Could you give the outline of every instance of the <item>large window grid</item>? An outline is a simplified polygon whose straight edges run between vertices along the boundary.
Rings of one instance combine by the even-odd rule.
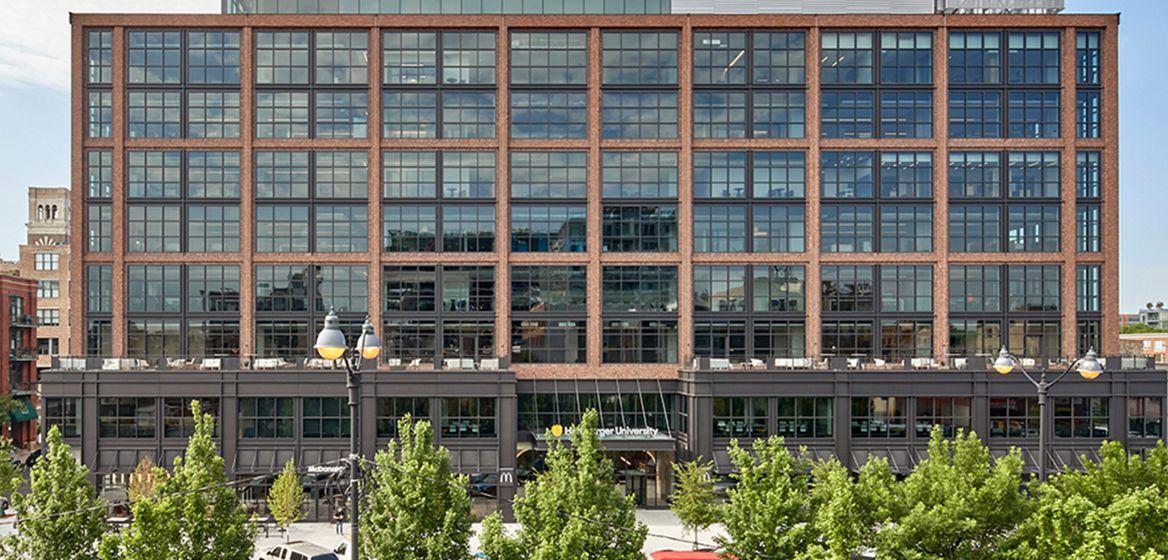
[[[385,266],[382,273],[383,309],[393,314],[384,321],[385,358],[393,358],[405,361],[420,359],[426,362],[434,362],[446,358],[485,359],[495,357],[495,269],[491,266]]]
[[[382,135],[387,138],[494,138],[496,133],[495,90],[495,33],[487,31],[416,31],[394,30],[383,32],[383,82],[385,86],[381,101],[383,109]]]
[[[825,86],[821,95],[821,136],[828,138],[928,138],[933,136],[933,73],[932,64],[933,36],[931,32],[886,31],[825,31],[821,36],[821,83]]]
[[[992,356],[1003,344],[1017,355],[1032,358],[1057,357],[1059,345],[1057,336],[1061,314],[1061,268],[1057,265],[951,265],[949,270],[950,354],[967,356],[980,355]]]
[[[127,338],[128,350],[134,357],[239,356],[239,311],[240,270],[236,265],[183,265],[130,265],[127,269],[126,313],[128,329]],[[87,298],[92,303],[96,290],[107,290],[109,280],[103,277],[110,269],[90,266],[86,273],[89,290]],[[97,309],[109,310],[107,302],[104,307],[90,307],[86,318],[98,316]]]
[[[820,293],[823,320],[822,349],[824,355],[850,357],[877,357],[889,360],[931,356],[934,336],[933,315],[933,270],[929,265],[828,265],[822,267]]]
[[[342,151],[314,152],[261,151],[256,153],[255,177],[257,201],[255,245],[257,251],[326,252],[366,252],[368,244],[367,205],[368,173],[366,153]]]
[[[601,35],[602,63],[601,75],[602,91],[602,138],[677,138],[679,107],[679,31],[657,31],[603,31]]]
[[[580,31],[515,31],[510,34],[511,86],[511,137],[516,138],[583,138],[587,136],[588,109],[587,104],[587,33]]]
[[[950,32],[948,49],[950,90],[949,97],[950,138],[1055,138],[1060,136],[1060,92],[1050,87],[1059,85],[1060,48],[1058,31],[976,31]]]
[[[311,357],[309,335],[319,331],[329,310],[335,309],[341,321],[341,327],[350,343],[357,338],[367,310],[369,285],[367,268],[363,265],[259,265],[255,267],[254,285],[243,288],[254,290],[256,331],[255,351],[258,356],[298,359]]]
[[[700,31],[694,33],[694,138],[803,138],[806,134],[806,96],[804,86],[804,34],[800,32],[758,31]]]
[[[805,353],[805,268],[799,265],[695,265],[694,270],[694,351],[697,356],[742,360],[749,358],[768,360],[775,357],[803,357]]]
[[[471,252],[491,252],[495,246],[495,152],[388,152],[383,153],[382,185],[384,250],[388,252],[422,251]]]
[[[587,334],[586,299],[587,295],[586,266],[511,266],[511,357],[515,363],[585,363],[587,359]]]
[[[694,230],[695,250],[699,252],[729,251],[772,252],[801,252],[805,250],[805,222],[803,198],[805,190],[805,160],[803,152],[700,152],[694,152]]]
[[[369,114],[367,54],[368,37],[366,32],[334,30],[281,30],[277,31],[256,31],[255,38],[256,81],[255,135],[260,138],[364,138],[368,136]]]
[[[1060,221],[1061,165],[1059,152],[1034,151],[1002,152],[950,152],[948,165],[949,181],[950,217],[948,234],[950,249],[955,252],[1047,252],[1060,250]]]
[[[821,176],[823,201],[820,219],[823,252],[931,252],[933,245],[933,227],[932,188],[934,172],[932,154],[927,152],[846,152],[824,151],[822,155]]]

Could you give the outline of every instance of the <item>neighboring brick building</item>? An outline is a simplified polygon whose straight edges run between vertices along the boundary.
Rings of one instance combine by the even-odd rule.
[[[69,311],[70,307],[69,270],[70,242],[69,230],[71,202],[69,188],[31,187],[28,194],[27,242],[20,246],[19,276],[37,280],[38,309],[37,314],[37,327],[38,369],[50,366],[50,357],[70,354]]]
[[[182,448],[185,397],[208,398],[223,420],[223,448],[234,476],[265,474],[293,455],[306,465],[345,453],[344,386],[336,372],[311,369],[312,340],[330,306],[353,334],[367,313],[385,341],[380,370],[366,374],[361,435],[367,453],[393,435],[392,420],[407,412],[432,418],[462,472],[497,478],[504,496],[544,449],[543,430],[596,406],[614,432],[608,443],[625,459],[622,480],[642,504],[662,505],[674,455],[715,457],[723,471],[728,439],[780,434],[857,467],[870,452],[887,456],[903,471],[922,453],[928,426],[973,427],[999,449],[1036,446],[1033,388],[1020,378],[989,374],[983,360],[1004,345],[1043,368],[1096,347],[1105,356],[1118,353],[1118,15],[890,14],[877,15],[671,14],[664,0],[605,2],[610,14],[578,14],[594,2],[230,2],[223,15],[73,14],[73,204],[72,235],[85,247],[71,258],[71,331],[78,359],[45,376],[49,421],[68,424],[85,460],[100,474],[126,473],[142,455],[171,456]],[[1113,360],[1111,383],[1066,382],[1056,389],[1052,464],[1072,463],[1104,436],[1143,446],[1149,434],[1129,432],[1127,398],[1154,397],[1146,418],[1162,417],[1164,386],[1158,374],[1118,371]],[[469,13],[492,6],[496,12],[554,8],[558,15]],[[439,5],[462,13],[408,14]],[[370,11],[382,14],[266,13]]]
[[[0,275],[0,300],[7,306],[7,313],[0,314],[0,334],[5,350],[0,356],[0,393],[16,400],[20,407],[10,415],[9,424],[4,430],[5,435],[11,437],[18,446],[25,447],[35,443],[38,435],[35,391],[37,379],[36,362],[36,281],[8,275]]]

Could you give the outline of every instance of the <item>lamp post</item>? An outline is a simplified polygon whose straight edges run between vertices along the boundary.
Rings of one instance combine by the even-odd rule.
[[[1047,380],[1046,369],[1042,370],[1038,379],[1033,378],[1015,357],[1003,346],[998,357],[994,362],[993,367],[997,372],[1003,375],[1011,373],[1014,369],[1018,369],[1037,388],[1039,411],[1039,450],[1038,473],[1039,481],[1045,481],[1047,477],[1047,469],[1046,444],[1048,437],[1046,406],[1048,389],[1059,382],[1070,373],[1076,371],[1085,379],[1094,380],[1103,373],[1103,369],[1094,350],[1090,349],[1085,355],[1069,364],[1065,370],[1051,381]]]
[[[350,410],[350,451],[348,459],[350,470],[349,490],[351,503],[351,513],[350,558],[354,559],[358,558],[359,489],[360,469],[359,430],[360,372],[364,361],[377,359],[381,344],[367,315],[361,333],[354,348],[349,348],[339,324],[335,310],[331,309],[325,319],[324,326],[317,338],[314,348],[323,359],[335,362],[339,360],[343,361],[347,372],[348,405]]]

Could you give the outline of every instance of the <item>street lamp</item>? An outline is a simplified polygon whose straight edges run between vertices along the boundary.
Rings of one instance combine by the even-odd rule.
[[[359,423],[360,383],[360,371],[365,360],[375,360],[380,353],[381,343],[367,315],[361,333],[354,348],[349,348],[339,325],[339,320],[334,310],[330,308],[322,329],[318,335],[314,348],[323,359],[331,361],[342,360],[346,368],[350,415],[350,453],[348,459],[350,465],[351,533],[350,546],[352,558],[358,558],[358,540],[359,506],[358,485],[360,477]]]
[[[1045,481],[1047,477],[1046,467],[1047,417],[1046,410],[1047,392],[1050,387],[1056,384],[1069,374],[1077,371],[1082,378],[1093,381],[1103,373],[1103,368],[1094,349],[1089,349],[1086,355],[1069,364],[1066,369],[1052,381],[1047,381],[1045,367],[1041,372],[1038,379],[1033,378],[1015,357],[1008,352],[1003,346],[997,359],[993,362],[993,367],[999,374],[1006,375],[1017,369],[1037,388],[1039,411],[1039,450],[1038,473],[1040,481]]]

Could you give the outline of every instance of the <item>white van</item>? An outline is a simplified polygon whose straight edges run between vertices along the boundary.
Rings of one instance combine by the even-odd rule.
[[[301,541],[292,541],[292,542],[274,547],[262,555],[261,560],[340,560],[337,554],[323,547],[314,544]]]

